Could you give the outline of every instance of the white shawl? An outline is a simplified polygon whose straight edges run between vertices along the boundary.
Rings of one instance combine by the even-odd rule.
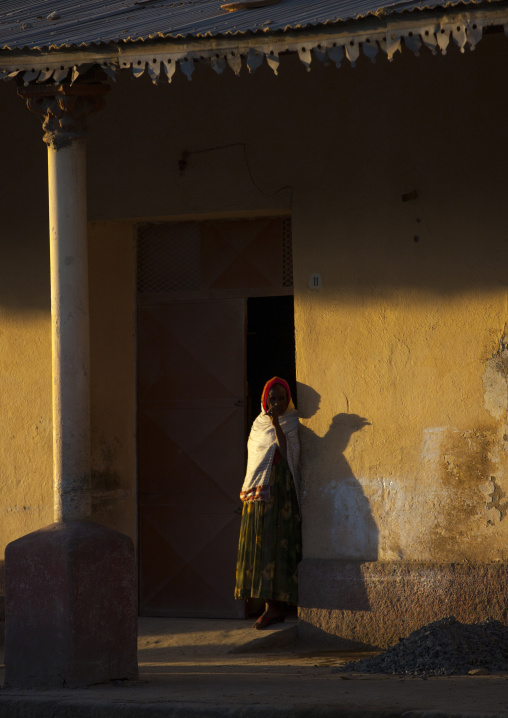
[[[267,501],[270,497],[269,479],[274,456],[277,446],[275,430],[268,415],[263,410],[254,422],[248,440],[248,458],[246,475],[240,495],[241,501]],[[290,471],[292,475],[298,499],[299,501],[300,477],[299,467],[300,447],[298,432],[298,414],[294,408],[289,408],[279,418],[279,422],[287,441],[287,456]]]

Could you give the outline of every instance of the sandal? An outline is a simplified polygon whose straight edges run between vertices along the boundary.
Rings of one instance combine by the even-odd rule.
[[[285,614],[278,614],[274,616],[270,616],[263,614],[253,625],[254,629],[262,630],[270,626],[271,624],[285,622]]]

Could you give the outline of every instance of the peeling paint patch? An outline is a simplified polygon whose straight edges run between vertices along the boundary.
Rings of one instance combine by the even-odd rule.
[[[424,439],[421,457],[423,462],[427,462],[434,463],[439,458],[441,451],[441,446],[444,434],[450,430],[450,428],[446,426],[440,427],[430,427],[424,430]]]
[[[492,526],[502,521],[508,512],[508,498],[505,493],[497,483],[495,476],[490,476],[490,486],[492,490],[488,495],[492,498],[486,505],[486,509],[489,513],[493,512],[491,516],[487,521],[487,526]]]
[[[351,558],[367,560],[378,560],[378,530],[371,509],[370,504],[362,488],[361,483],[352,476],[338,481],[333,480],[323,492],[324,498],[332,509],[331,522],[332,541],[342,555]]]
[[[453,482],[457,481],[464,487],[468,486],[473,487],[479,483],[487,481],[492,472],[491,457],[492,449],[497,439],[491,430],[473,429],[459,433],[455,432],[450,436],[447,444],[443,445],[442,466],[444,470],[444,478]]]
[[[493,418],[499,419],[506,415],[508,408],[508,336],[504,336],[501,341],[497,352],[486,362],[485,369],[483,376],[484,400],[485,408]]]
[[[490,506],[491,511],[486,510],[490,495],[494,491],[493,478],[498,482],[503,474],[502,458],[499,453],[502,447],[500,429],[489,426],[479,426],[462,431],[454,427],[431,429],[424,432],[422,458],[426,462],[422,466],[427,487],[441,485],[443,490],[441,500],[432,507],[434,519],[426,535],[427,549],[434,558],[441,560],[453,555],[461,559],[482,555],[488,548],[485,542],[486,519],[493,521],[501,515],[495,505]],[[495,492],[494,503],[498,500]],[[426,511],[432,510],[430,504]],[[504,496],[499,496],[500,502]]]
[[[444,487],[428,487],[422,492],[420,477],[413,486],[408,486],[407,477],[380,479],[375,481],[360,480],[373,506],[374,516],[379,529],[379,559],[384,561],[405,560],[408,555],[420,557],[423,548],[422,536],[428,536],[432,530],[448,492]]]

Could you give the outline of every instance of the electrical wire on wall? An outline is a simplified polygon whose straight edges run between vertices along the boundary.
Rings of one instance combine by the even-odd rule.
[[[194,155],[217,151],[234,147],[241,147],[243,151],[243,155],[247,171],[252,184],[259,193],[266,197],[272,197],[286,189],[290,190],[290,206],[292,206],[293,192],[293,187],[290,185],[285,185],[272,192],[265,192],[259,185],[254,178],[250,165],[247,153],[247,148],[246,143],[238,142],[196,150],[184,150],[181,154],[178,164],[179,171],[181,178],[187,170],[190,156]]]

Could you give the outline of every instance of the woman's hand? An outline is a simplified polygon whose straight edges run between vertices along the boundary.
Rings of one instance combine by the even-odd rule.
[[[283,412],[277,403],[270,407],[266,413],[270,418],[272,425],[277,426],[279,425],[279,417]]]
[[[279,416],[284,413],[286,407],[280,407],[276,402],[266,412],[270,419],[275,431],[276,437],[276,443],[283,458],[287,460],[287,441],[279,422]]]
[[[275,384],[269,391],[267,400],[268,406],[266,413],[269,416],[275,431],[277,445],[283,458],[287,460],[287,441],[279,421],[279,417],[286,411],[288,404],[287,394],[285,388],[279,384]]]

